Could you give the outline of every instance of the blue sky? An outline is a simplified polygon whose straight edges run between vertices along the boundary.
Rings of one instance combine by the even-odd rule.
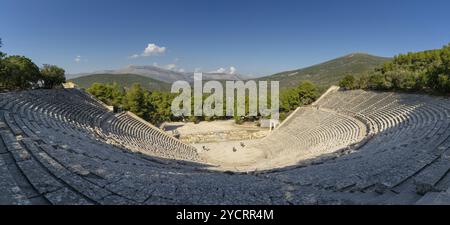
[[[1,50],[11,55],[16,54],[29,56],[37,64],[47,63],[60,65],[69,73],[76,73],[119,68],[129,65],[156,65],[177,70],[192,71],[199,67],[201,71],[212,71],[223,67],[227,72],[233,66],[238,73],[268,75],[277,72],[304,67],[353,52],[363,52],[383,56],[392,56],[399,53],[437,48],[450,42],[450,1],[384,0],[371,1],[341,0],[288,1],[214,0],[166,0],[162,1],[72,0],[0,0],[0,36],[5,44]]]

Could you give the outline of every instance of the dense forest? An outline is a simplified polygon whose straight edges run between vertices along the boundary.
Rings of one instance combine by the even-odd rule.
[[[171,115],[171,103],[175,96],[176,95],[168,92],[149,91],[141,87],[142,86],[138,83],[133,84],[132,87],[126,90],[117,83],[105,83],[107,84],[99,83],[95,83],[89,88],[85,90],[105,103],[116,107],[122,110],[130,111],[142,118],[154,124],[159,124],[165,121],[175,121],[178,120]]]
[[[215,116],[211,117],[205,116],[174,117],[171,112],[171,106],[173,99],[178,95],[170,92],[150,91],[142,88],[140,84],[133,84],[131,88],[125,89],[116,83],[109,84],[94,83],[91,87],[85,90],[107,104],[112,105],[120,109],[130,111],[144,119],[154,124],[160,124],[166,121],[189,121],[194,122],[218,120],[230,119],[234,119],[237,123],[241,123],[245,121],[256,121],[262,116],[252,116],[242,117],[236,116],[236,109],[234,117],[220,116]],[[298,107],[312,103],[318,97],[318,91],[313,83],[305,81],[300,83],[297,87],[283,90],[280,94],[280,119],[284,119],[288,113]],[[246,101],[246,111],[248,114],[249,103],[248,98]],[[223,105],[224,114],[225,116],[226,104]],[[202,99],[206,99],[209,95],[205,94]],[[268,94],[269,103],[270,106],[270,94]],[[192,98],[191,102],[194,102]]]
[[[59,66],[45,64],[40,68],[27,57],[14,55],[12,56],[8,56],[4,53],[0,51],[0,90],[23,90],[33,88],[53,88],[60,85],[65,82],[65,73],[64,69],[57,67]],[[2,46],[2,42],[0,38],[0,49]]]
[[[398,55],[391,61],[387,62],[382,66],[376,69],[368,75],[357,78],[349,74],[341,80],[340,85],[346,89],[359,89],[382,90],[417,92],[424,92],[434,94],[442,94],[447,95],[450,91],[450,44],[440,49]]]

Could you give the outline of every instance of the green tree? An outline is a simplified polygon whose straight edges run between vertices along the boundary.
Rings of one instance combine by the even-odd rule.
[[[369,80],[370,76],[367,74],[363,74],[363,75],[359,77],[356,83],[357,83],[358,88],[363,89],[367,89],[368,87]]]
[[[339,86],[347,90],[352,90],[358,87],[357,86],[357,85],[355,77],[352,75],[347,75],[339,82]]]
[[[41,77],[39,69],[31,60],[23,56],[10,56],[3,59],[4,72],[3,77],[1,82],[9,89],[25,89],[37,84]]]
[[[296,109],[296,108],[301,106],[310,104],[315,101],[318,95],[318,93],[317,89],[315,85],[309,81],[302,81],[297,87],[283,91],[281,92],[280,99],[280,107],[282,111],[290,111]]]
[[[450,75],[450,44],[446,46],[442,49],[442,51],[440,57],[442,62],[440,70],[441,74],[445,74]]]
[[[111,84],[93,83],[86,91],[88,92],[100,100],[109,105],[114,105],[112,106],[120,107],[122,104],[122,100],[124,96],[124,90],[116,83]]]
[[[174,97],[174,95],[170,93],[168,93],[155,91],[153,92],[146,92],[148,93],[146,97],[146,99],[147,103],[146,103],[150,121],[155,124],[159,124],[165,121],[171,121],[172,119],[171,107],[171,103]]]
[[[385,76],[390,78],[391,84],[390,86],[395,90],[411,90],[415,88],[416,86],[416,72],[407,71],[403,69],[398,70],[385,72]]]
[[[50,89],[60,85],[66,81],[65,76],[65,70],[55,65],[51,65],[45,64],[44,65],[40,72],[42,81],[45,88],[50,88]]]
[[[429,77],[424,73],[416,73],[415,80],[415,90],[424,90],[427,86]]]
[[[3,59],[6,55],[6,54],[0,51],[0,60]],[[2,40],[0,37],[0,49],[3,45]]]
[[[128,110],[134,113],[138,116],[144,119],[148,119],[148,101],[146,101],[146,95],[140,84],[136,83],[128,90],[123,99],[123,105],[124,109]]]
[[[375,74],[371,75],[368,84],[368,88],[382,90],[392,89],[395,90],[414,90],[438,92],[446,94],[449,92],[447,86],[450,73],[450,44],[440,49],[411,53],[396,55],[392,61],[385,64],[380,68],[376,69]]]
[[[438,77],[438,90],[445,93],[449,93],[450,91],[450,80],[449,75],[445,74],[440,74]]]
[[[368,88],[376,90],[387,90],[391,88],[391,83],[384,74],[378,73],[374,73],[376,74],[373,74],[369,77],[368,84],[367,83]]]
[[[124,89],[120,87],[121,86],[117,83],[112,83],[114,84],[108,84],[107,86],[108,92],[108,96],[110,100],[110,105],[119,106],[123,105],[122,104],[122,100],[124,96]]]
[[[4,58],[6,55],[6,54],[0,51],[0,89],[3,86],[6,79],[6,70],[3,62]],[[2,41],[0,37],[0,49],[2,46]]]

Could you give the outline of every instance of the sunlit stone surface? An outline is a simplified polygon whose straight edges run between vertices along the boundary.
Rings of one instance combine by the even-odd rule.
[[[266,137],[257,141],[252,141],[235,151],[227,152],[211,149],[207,154],[170,136],[151,125],[129,113],[113,114],[106,106],[80,90],[35,90],[0,94],[0,204],[7,204],[448,204],[450,193],[450,100],[445,98],[411,94],[382,93],[361,91],[332,91],[311,106],[300,108],[278,128]]]

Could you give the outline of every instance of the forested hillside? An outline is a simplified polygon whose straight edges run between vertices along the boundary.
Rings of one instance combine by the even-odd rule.
[[[450,91],[450,44],[439,49],[396,55],[392,61],[386,63],[382,66],[377,68],[369,75],[356,78],[349,76],[342,80],[340,85],[348,89],[360,88],[364,89],[385,90],[418,91],[431,93],[448,94]]]
[[[94,74],[92,75],[84,76],[76,78],[69,80],[71,81],[81,88],[89,88],[92,84],[97,83],[117,83],[121,88],[125,88],[127,89],[131,87],[134,83],[139,83],[144,89],[152,91],[154,90],[161,91],[170,91],[170,84],[165,82],[160,81],[147,77],[139,75],[133,74]]]
[[[296,70],[278,73],[267,77],[259,78],[259,80],[269,80],[280,81],[280,88],[295,87],[302,81],[308,80],[316,84],[320,89],[325,89],[332,85],[337,85],[339,81],[349,74],[358,77],[368,73],[372,71],[376,68],[391,60],[390,58],[380,57],[362,53],[356,53],[334,59],[320,64],[305,68]]]

